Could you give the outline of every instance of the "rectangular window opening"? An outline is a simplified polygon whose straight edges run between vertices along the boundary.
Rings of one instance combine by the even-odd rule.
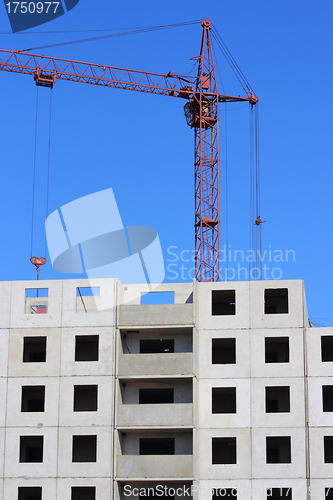
[[[45,402],[45,386],[22,386],[21,408],[21,412],[44,412]]]
[[[290,412],[290,386],[272,386],[265,388],[266,396],[266,413],[286,413]]]
[[[96,498],[96,488],[93,486],[76,486],[71,488],[71,500],[95,500]]]
[[[23,342],[23,362],[46,362],[46,347],[47,337],[24,337]]]
[[[25,291],[25,297],[28,298],[47,297],[48,297],[48,288],[26,288]]]
[[[84,412],[97,411],[98,391],[98,385],[74,385],[74,403],[73,412]]]
[[[265,337],[265,363],[289,363],[289,337]]]
[[[325,488],[325,500],[333,500],[333,488],[332,486],[330,487]]]
[[[222,388],[212,388],[212,414],[229,414],[236,413],[236,387],[224,387]]]
[[[174,339],[140,339],[140,354],[161,353],[174,353]]]
[[[267,500],[292,500],[292,488],[270,488],[268,489],[267,490]]]
[[[324,462],[327,463],[333,463],[333,436],[324,436]]]
[[[212,364],[236,364],[236,338],[217,338],[212,340]]]
[[[174,388],[152,388],[150,389],[139,389],[139,404],[170,404],[174,403]]]
[[[174,298],[175,292],[173,291],[165,291],[163,292],[155,292],[141,293],[141,305],[145,305],[166,304],[172,304],[176,303]]]
[[[72,452],[72,462],[96,462],[97,452],[97,435],[73,435]]]
[[[331,385],[324,385],[326,386],[322,386],[322,394],[323,408],[323,412],[333,412],[333,386]]]
[[[175,455],[175,438],[140,438],[140,455]]]
[[[20,463],[43,463],[43,436],[20,436]]]
[[[291,440],[290,436],[278,436],[274,437],[268,436],[266,438],[266,464],[279,463],[291,463]]]
[[[18,487],[18,500],[42,500],[42,487]]]
[[[212,315],[236,315],[235,306],[235,290],[212,290]]]
[[[99,335],[84,335],[82,336],[75,336],[75,361],[98,361],[99,357]]]
[[[76,313],[83,313],[81,314],[90,313],[96,313],[99,311],[100,297],[100,287],[76,287]]]
[[[220,488],[216,489],[212,489],[212,500],[217,500],[232,499],[237,500],[237,488]]]
[[[236,447],[236,437],[223,437],[221,438],[212,438],[212,464],[237,464]]]
[[[265,289],[265,314],[286,314],[289,312],[288,307],[288,288],[280,288],[278,289]]]
[[[100,287],[77,287],[77,291],[76,293],[77,297],[98,296],[100,296]]]
[[[322,362],[332,362],[333,360],[333,336],[321,336],[321,346]]]

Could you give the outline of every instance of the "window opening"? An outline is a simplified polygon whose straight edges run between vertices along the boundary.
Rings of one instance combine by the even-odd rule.
[[[174,353],[174,339],[140,339],[140,354],[161,353]]]
[[[140,438],[140,455],[175,455],[175,438]]]
[[[96,488],[91,486],[77,486],[71,488],[71,500],[95,500],[96,498]]]
[[[75,361],[98,361],[99,357],[99,335],[86,335],[82,336],[75,336]]]
[[[21,412],[44,412],[45,400],[45,386],[22,386],[21,408]]]
[[[235,306],[235,290],[212,290],[212,315],[236,315]]]
[[[24,337],[23,342],[23,362],[46,362],[46,347],[47,337]]]
[[[73,410],[74,412],[87,411],[97,411],[98,385],[74,385],[74,405]]]
[[[236,387],[224,387],[222,388],[212,388],[212,414],[227,414],[236,413]]]
[[[288,288],[280,288],[278,289],[265,289],[265,314],[288,314]]]
[[[291,463],[291,440],[290,436],[279,436],[275,437],[266,437],[266,464],[275,463]]]
[[[322,336],[321,339],[321,344],[322,362],[332,362],[333,360],[333,336]]]
[[[18,500],[42,500],[42,487],[18,487]]]
[[[273,386],[265,388],[266,396],[266,413],[277,413],[281,412],[283,413],[290,412],[290,386]]]
[[[237,464],[236,449],[236,437],[223,437],[221,438],[212,438],[212,464]]]
[[[289,363],[289,337],[265,337],[265,363]]]
[[[139,389],[139,404],[169,404],[174,403],[174,388],[150,388],[148,389]]]
[[[20,463],[39,463],[43,462],[43,436],[20,436]]]
[[[97,450],[97,435],[74,435],[73,437],[72,458],[72,462],[96,462]]]
[[[236,338],[216,338],[212,340],[212,364],[236,364]]]

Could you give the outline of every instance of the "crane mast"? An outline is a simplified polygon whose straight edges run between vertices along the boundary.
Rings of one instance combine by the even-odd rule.
[[[202,281],[220,282],[220,262],[219,255],[220,247],[219,186],[219,103],[246,101],[253,106],[258,102],[258,98],[250,92],[244,97],[219,94],[217,86],[210,31],[212,22],[206,18],[202,23],[203,30],[200,54],[196,59],[198,68],[197,75],[176,75],[171,72],[166,75],[114,67],[110,66],[32,54],[26,51],[13,51],[0,49],[0,71],[14,72],[33,76],[37,85],[52,88],[58,79],[63,80],[91,84],[181,98],[187,100],[184,109],[187,123],[194,131],[195,155],[194,159],[195,173],[195,246],[196,280]]]
[[[202,23],[203,33],[200,57],[198,63],[198,74],[194,98],[190,105],[193,109],[196,123],[195,127],[195,243],[196,277],[197,281],[210,281],[214,282],[220,280],[220,261],[219,257],[220,243],[219,190],[219,142],[218,138],[219,118],[218,93],[212,48],[210,35],[211,23],[207,19]]]

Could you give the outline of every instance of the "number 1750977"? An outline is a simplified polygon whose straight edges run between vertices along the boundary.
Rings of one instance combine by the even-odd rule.
[[[45,14],[51,13],[55,14],[59,6],[60,2],[28,2],[25,1],[21,2],[8,2],[6,5],[8,14],[13,14],[20,13],[24,14],[28,13],[32,14],[36,13],[40,14],[44,12]]]

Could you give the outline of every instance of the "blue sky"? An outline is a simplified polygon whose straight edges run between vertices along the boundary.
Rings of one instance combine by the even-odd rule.
[[[259,97],[260,121],[261,216],[266,222],[263,226],[263,249],[285,257],[288,249],[289,262],[267,262],[269,277],[274,266],[281,270],[283,279],[304,279],[310,316],[318,325],[333,325],[333,276],[331,259],[332,237],[332,106],[330,96],[333,4],[327,1],[301,0],[213,0],[204,3],[194,0],[190,4],[171,0],[165,3],[128,1],[122,2],[80,0],[79,4],[67,14],[49,23],[24,33],[11,34],[4,6],[0,7],[0,47],[6,49],[30,48],[92,36],[99,33],[63,33],[78,30],[121,29],[178,23],[209,17]],[[183,114],[183,101],[166,97],[58,81],[53,89],[49,213],[74,199],[112,186],[124,225],[145,225],[154,227],[159,233],[167,268],[167,281],[190,280],[192,263],[185,261],[194,248],[194,159],[193,132],[186,124]],[[31,77],[1,72],[1,204],[2,224],[0,280],[34,279],[35,271],[30,262],[32,183],[35,131],[36,88]],[[199,54],[202,28],[200,24],[153,32],[40,50],[35,52],[54,56],[163,73],[188,73],[194,64],[188,59]],[[249,115],[248,106],[229,104],[228,109],[228,242],[233,250],[248,251],[250,226]],[[44,235],[49,107],[50,90],[39,89],[36,205],[33,253],[40,257],[44,254]],[[221,165],[221,244],[226,243],[225,191],[225,130],[221,122],[220,153]],[[226,93],[238,95],[244,93],[216,46],[215,56]],[[54,279],[73,276],[56,273],[48,262],[41,271],[41,277]],[[220,115],[224,123],[224,107]]]

